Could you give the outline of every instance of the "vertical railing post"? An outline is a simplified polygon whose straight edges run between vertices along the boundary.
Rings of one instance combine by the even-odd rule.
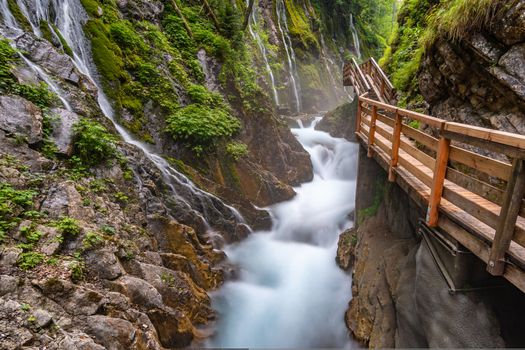
[[[445,138],[442,134],[439,140],[438,145],[437,157],[434,170],[433,185],[432,185],[426,221],[428,226],[432,227],[436,227],[438,223],[438,210],[442,195],[450,151],[450,139]]]
[[[375,139],[376,124],[377,116],[377,107],[375,104],[372,108],[372,113],[370,126],[370,130],[368,140],[368,153],[367,155],[370,159],[373,155],[373,151],[372,146],[374,145]]]
[[[362,101],[360,97],[358,95],[358,103],[356,116],[356,120],[355,133],[359,133],[360,131],[361,120],[362,108]]]
[[[396,107],[395,114],[395,123],[393,133],[392,145],[391,162],[389,170],[389,174],[388,179],[391,183],[395,181],[395,169],[398,165],[399,153],[402,125],[402,118],[397,108]]]
[[[520,210],[523,197],[525,190],[525,167],[524,160],[516,158],[513,162],[513,168],[512,175],[508,182],[502,205],[494,239],[490,253],[488,262],[487,271],[493,275],[498,276],[503,274],[505,269],[505,252],[509,249],[514,233],[517,219]]]

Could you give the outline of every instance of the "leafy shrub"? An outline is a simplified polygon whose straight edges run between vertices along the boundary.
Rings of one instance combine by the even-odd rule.
[[[10,46],[9,41],[4,39],[5,40],[0,40],[0,93],[9,93],[18,95],[23,97],[34,103],[41,108],[45,108],[50,106],[58,100],[55,94],[49,90],[46,84],[42,82],[40,84],[32,85],[18,83],[12,74],[11,71],[15,64],[19,59],[16,50]]]
[[[75,135],[74,140],[74,144],[75,152],[79,157],[83,164],[92,166],[97,165],[104,161],[114,157],[116,154],[115,137],[109,133],[106,128],[96,122],[83,118],[74,125],[74,131]]]
[[[75,282],[81,281],[84,277],[85,269],[85,263],[82,258],[78,255],[75,255],[75,260],[71,262],[68,266],[70,270],[71,275],[71,279]]]
[[[17,263],[19,267],[23,270],[28,270],[32,269],[41,263],[44,259],[44,255],[40,253],[34,252],[26,252],[20,254]]]
[[[79,235],[81,231],[81,227],[79,225],[78,221],[72,218],[66,217],[65,217],[54,223],[56,224],[53,225],[64,235],[75,236]]]
[[[195,84],[191,84],[187,89],[187,93],[193,102],[198,104],[205,105],[209,107],[219,107],[224,106],[224,102],[221,95],[217,93],[211,92],[204,86]]]
[[[33,198],[36,196],[36,192],[31,190],[16,190],[9,184],[0,182],[0,244],[5,239],[7,232],[17,224],[21,220],[20,218],[26,210],[31,208],[33,204]]]
[[[240,121],[221,108],[211,108],[198,104],[193,104],[180,109],[167,119],[167,131],[175,138],[194,148],[196,147],[205,148],[212,145],[221,138],[230,137],[240,128]]]
[[[246,144],[239,142],[231,142],[233,143],[229,143],[226,147],[227,152],[233,159],[237,161],[238,160],[242,157],[248,154],[248,149]]]

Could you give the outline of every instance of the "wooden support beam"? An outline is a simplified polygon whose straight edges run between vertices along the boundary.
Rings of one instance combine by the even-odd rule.
[[[362,107],[362,102],[360,96],[358,99],[357,113],[356,116],[356,121],[355,132],[359,134],[361,121]]]
[[[503,274],[505,269],[505,254],[509,247],[514,234],[517,218],[520,210],[525,188],[525,161],[516,158],[513,163],[513,169],[512,176],[508,183],[504,197],[504,201],[502,205],[501,212],[490,254],[487,269],[490,274],[498,276]]]
[[[438,210],[442,195],[449,157],[450,149],[450,139],[441,136],[438,143],[438,148],[437,157],[435,165],[434,174],[429,203],[426,220],[429,227],[436,227],[438,223]]]
[[[374,145],[375,137],[376,126],[377,116],[377,106],[373,106],[372,111],[371,123],[370,128],[370,132],[368,140],[368,153],[367,155],[370,159],[373,155],[373,150],[372,146]]]
[[[393,142],[392,147],[391,162],[389,170],[389,174],[388,178],[390,182],[395,182],[395,169],[398,164],[399,155],[399,151],[401,140],[402,118],[396,109],[395,123],[393,133]]]

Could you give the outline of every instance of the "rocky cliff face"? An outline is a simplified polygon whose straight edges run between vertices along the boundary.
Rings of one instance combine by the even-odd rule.
[[[525,2],[517,0],[484,2],[476,1],[477,6],[463,7],[454,2],[410,0],[404,4],[399,17],[399,27],[389,49],[382,62],[400,93],[402,103],[429,113],[440,118],[517,133],[525,133],[523,111],[524,107],[525,75],[523,69],[525,59],[524,46],[525,38],[523,13],[525,9]]]
[[[419,77],[419,86],[422,95],[429,104],[431,113],[437,117],[521,134],[525,133],[525,116],[523,112],[525,105],[525,21],[523,17],[525,1],[507,1],[502,3],[484,29],[478,32],[470,34],[458,42],[442,39],[436,42],[422,62]]]

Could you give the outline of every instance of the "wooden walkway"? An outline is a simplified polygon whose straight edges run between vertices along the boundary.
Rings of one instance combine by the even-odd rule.
[[[359,66],[354,59],[344,66],[344,85],[353,86],[359,98],[356,122],[356,134],[359,141],[368,151],[368,157],[373,158],[389,173],[388,180],[397,183],[421,206],[427,209],[426,225],[443,231],[477,256],[487,264],[487,271],[496,276],[503,276],[525,293],[525,205],[523,199],[525,188],[525,136],[457,123],[450,122],[404,109],[395,106],[395,90],[387,77],[372,58]],[[492,156],[485,156],[471,150],[484,150]]]

